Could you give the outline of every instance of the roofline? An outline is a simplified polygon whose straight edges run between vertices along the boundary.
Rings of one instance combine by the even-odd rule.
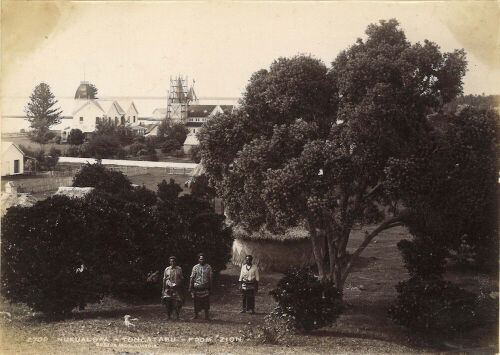
[[[23,157],[26,156],[25,154],[15,143],[11,142],[9,143],[16,148],[23,156]]]

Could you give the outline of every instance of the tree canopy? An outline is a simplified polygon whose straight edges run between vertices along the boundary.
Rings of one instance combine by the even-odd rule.
[[[31,128],[29,135],[32,140],[41,144],[43,144],[53,137],[53,135],[50,131],[50,127],[60,122],[60,116],[62,112],[60,109],[55,107],[58,101],[55,98],[48,84],[42,82],[37,85],[30,96],[29,101],[25,107],[25,112]]]
[[[67,140],[68,144],[73,145],[79,145],[83,144],[85,137],[84,133],[79,129],[71,129],[71,130],[67,138]]]
[[[174,123],[169,120],[165,119],[158,127],[158,135],[155,140],[157,144],[161,147],[164,153],[169,153],[176,150],[181,149],[186,139],[188,133],[188,129],[181,123]]]
[[[310,234],[320,278],[331,281],[341,290],[354,260],[379,232],[403,223],[408,211],[396,208],[396,202],[384,187],[387,181],[386,169],[393,159],[403,159],[418,154],[433,128],[427,117],[462,91],[462,79],[466,70],[465,53],[461,50],[443,54],[434,42],[410,43],[395,19],[368,26],[365,40],[361,39],[338,55],[329,69],[319,60],[303,55],[275,60],[269,70],[261,70],[252,75],[238,111],[233,114],[220,115],[205,124],[199,135],[202,158],[208,176],[222,198],[232,221],[250,230],[262,227],[278,231],[297,225],[304,226]],[[350,258],[346,253],[347,242],[354,224],[379,223]]]

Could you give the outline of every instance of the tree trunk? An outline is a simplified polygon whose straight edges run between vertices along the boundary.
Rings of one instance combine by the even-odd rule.
[[[312,245],[313,253],[318,270],[319,278],[322,283],[326,280],[325,275],[324,260],[324,244],[322,235],[317,233],[316,229],[314,228],[310,228],[310,232]]]

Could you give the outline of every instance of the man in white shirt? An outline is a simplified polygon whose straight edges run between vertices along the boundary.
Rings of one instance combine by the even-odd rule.
[[[239,280],[240,284],[240,288],[242,292],[242,309],[240,313],[246,313],[246,311],[251,311],[251,314],[255,314],[255,295],[258,291],[259,273],[257,265],[252,264],[253,257],[251,255],[247,255],[245,260],[245,264],[243,264],[241,270]]]

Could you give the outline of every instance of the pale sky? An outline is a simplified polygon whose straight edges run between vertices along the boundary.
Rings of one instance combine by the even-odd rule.
[[[469,69],[464,81],[464,93],[500,94],[500,1],[468,2],[388,2],[239,2],[219,1],[197,2],[48,2],[42,1],[27,3],[4,0],[2,6],[2,101],[11,96],[27,97],[40,81],[48,82],[57,97],[72,97],[83,77],[97,86],[100,96],[165,96],[169,85],[169,76],[180,73],[196,80],[195,88],[198,95],[204,97],[240,97],[251,74],[262,68],[267,68],[278,57],[306,53],[320,59],[329,65],[340,51],[353,44],[358,37],[365,37],[364,32],[368,24],[384,19],[397,18],[410,41],[415,42],[428,39],[437,43],[444,52],[463,47],[468,54]]]

